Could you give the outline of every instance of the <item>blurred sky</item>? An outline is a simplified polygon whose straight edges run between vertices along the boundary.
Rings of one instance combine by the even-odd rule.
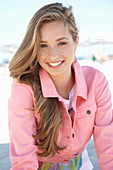
[[[46,4],[54,2],[62,2],[65,4],[69,4],[73,6],[74,8],[74,13],[77,24],[80,31],[79,33],[81,39],[91,37],[95,32],[106,31],[113,31],[113,0],[57,0],[59,1],[53,0],[17,0],[19,1],[13,0],[0,0],[0,47],[6,44],[11,42],[12,44],[13,40],[14,40],[18,41],[21,36],[21,39],[24,35],[26,31],[27,26],[30,20],[36,11],[41,7]]]

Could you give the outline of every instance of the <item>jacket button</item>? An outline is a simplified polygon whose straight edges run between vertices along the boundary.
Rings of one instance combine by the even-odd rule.
[[[77,154],[79,153],[75,153],[75,156],[79,155]]]
[[[74,138],[74,133],[72,133],[72,137]]]
[[[90,114],[92,112],[89,110],[87,110],[87,114]]]

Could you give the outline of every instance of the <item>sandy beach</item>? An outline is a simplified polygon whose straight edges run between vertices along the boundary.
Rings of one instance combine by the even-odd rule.
[[[7,105],[10,94],[10,89],[12,80],[9,76],[8,67],[0,67],[0,170],[9,170],[11,166],[10,161],[9,154],[9,150],[10,140],[8,130],[8,109]],[[109,84],[110,89],[112,96],[112,102],[113,100],[113,85],[112,87],[113,81],[112,75],[113,65],[113,60],[107,61],[105,63],[99,64],[99,63],[87,60],[81,60],[80,63],[82,65],[88,65],[98,69],[104,73],[105,74]],[[93,140],[91,139],[88,145],[88,149],[89,155],[93,165],[94,165],[94,170],[99,170],[98,166],[97,159],[94,147]]]

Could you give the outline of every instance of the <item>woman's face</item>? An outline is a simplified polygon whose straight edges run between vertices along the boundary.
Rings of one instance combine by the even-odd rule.
[[[48,72],[50,76],[55,78],[55,76],[57,77],[64,76],[70,73],[72,64],[75,58],[75,51],[78,43],[73,41],[72,37],[68,29],[68,26],[64,25],[64,23],[60,21],[52,21],[54,22],[46,23],[41,27],[40,32],[41,39],[40,44],[40,49],[39,62],[42,68],[43,68]]]

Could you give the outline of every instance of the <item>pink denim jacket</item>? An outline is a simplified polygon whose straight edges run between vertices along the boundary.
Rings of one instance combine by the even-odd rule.
[[[35,170],[39,167],[41,162],[69,162],[76,155],[82,153],[93,133],[94,137],[95,148],[97,153],[99,166],[101,170],[113,170],[113,119],[112,108],[111,95],[109,90],[108,83],[104,75],[99,71],[93,68],[85,66],[81,67],[78,62],[73,64],[74,69],[75,73],[75,88],[74,97],[72,102],[72,106],[73,110],[70,118],[65,105],[58,93],[49,75],[45,70],[41,68],[39,73],[43,95],[45,97],[57,97],[61,105],[62,111],[62,125],[59,131],[58,141],[58,145],[62,146],[66,146],[68,147],[59,153],[61,154],[57,154],[53,157],[40,157],[36,155],[38,149],[32,136],[34,134],[35,136],[36,132],[35,125],[38,125],[40,120],[40,113],[33,113],[34,101],[34,97],[33,92],[30,86],[23,84],[19,84],[14,81],[12,82],[11,96],[9,100],[9,121],[10,143],[10,155],[12,166],[12,170]]]

